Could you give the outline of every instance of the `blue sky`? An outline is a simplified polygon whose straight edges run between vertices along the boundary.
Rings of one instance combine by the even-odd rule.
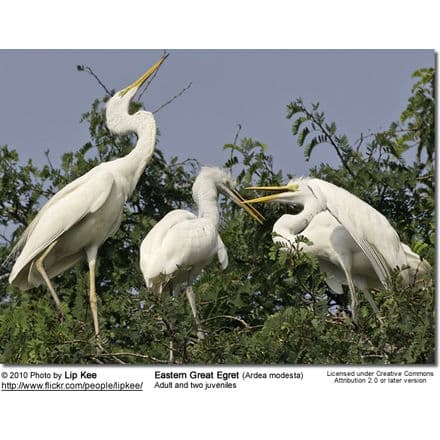
[[[319,101],[329,120],[335,121],[340,131],[347,134],[353,142],[360,134],[387,128],[390,122],[397,119],[405,106],[413,83],[411,75],[417,68],[434,66],[434,51],[430,50],[169,50],[170,55],[151,87],[142,99],[147,109],[155,109],[190,83],[191,87],[179,98],[155,115],[161,135],[159,146],[167,156],[176,155],[183,159],[188,157],[197,158],[202,164],[223,165],[227,155],[221,147],[233,140],[239,123],[242,127],[239,137],[251,137],[266,144],[274,158],[276,167],[297,175],[306,175],[310,167],[321,162],[338,163],[334,153],[328,147],[320,147],[307,164],[291,133],[291,122],[286,119],[286,104],[301,96],[306,103]],[[121,89],[133,81],[160,57],[162,50],[0,50],[0,85],[2,97],[0,107],[0,144],[15,148],[24,162],[31,156],[38,164],[45,161],[44,150],[51,149],[51,158],[55,163],[63,152],[75,150],[88,141],[87,125],[78,123],[82,113],[88,110],[93,99],[102,96],[104,91],[89,74],[76,72],[76,64],[89,65],[108,88]]]

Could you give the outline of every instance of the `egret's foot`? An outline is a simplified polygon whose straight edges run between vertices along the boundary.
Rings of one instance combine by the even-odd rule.
[[[65,319],[65,315],[63,311],[60,309],[58,309],[58,318],[61,324],[62,323],[63,323]]]
[[[384,319],[380,314],[376,314],[376,317],[379,322],[379,323],[381,327],[385,325],[385,321]]]
[[[353,324],[353,325],[357,326],[358,322],[358,317],[357,313],[353,313],[352,311],[351,316],[351,320]]]
[[[337,313],[332,314],[328,314],[326,320],[329,322],[336,324],[343,325],[347,325],[347,324],[351,326],[353,322],[351,317],[351,313],[344,310],[339,310],[335,312]]]
[[[105,350],[105,346],[107,342],[106,338],[103,338],[100,334],[96,334],[95,337],[95,344],[96,350],[98,354],[103,353]]]
[[[347,312],[347,314],[350,318],[351,324],[354,328],[357,328],[358,320],[358,311],[357,307],[351,307]]]
[[[358,327],[358,321],[357,316],[353,317],[352,313],[351,315],[350,313],[349,325],[352,329],[356,331]]]
[[[347,312],[344,312],[345,320],[346,324],[354,330],[356,330],[358,327],[358,317],[357,312],[352,310],[348,310]]]

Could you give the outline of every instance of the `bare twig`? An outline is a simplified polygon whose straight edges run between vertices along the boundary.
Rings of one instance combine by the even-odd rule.
[[[145,84],[145,86],[141,92],[140,91],[138,98],[135,100],[139,102],[140,101],[142,96],[149,87],[152,82],[155,78],[158,72],[158,70],[156,70],[153,74],[148,80]]]
[[[432,177],[434,177],[432,173],[430,173],[420,176],[416,177],[416,180],[424,180],[428,179],[430,180],[434,178]]]
[[[113,359],[119,364],[124,365],[128,364],[126,363],[128,362],[125,362],[118,358],[117,356],[113,355],[112,358]]]
[[[223,318],[234,320],[235,320],[241,323],[247,330],[251,330],[253,327],[251,326],[246,322],[242,319],[235,316],[229,315],[216,315],[218,316],[211,317],[203,320],[202,323],[204,323],[208,321],[216,319]]]
[[[364,136],[362,132],[360,135],[360,137],[355,143],[357,142],[358,144],[355,148],[357,153],[358,152],[359,152],[364,139]]]
[[[135,353],[129,352],[118,352],[116,353],[103,353],[95,354],[94,357],[110,357],[114,359],[116,358],[116,359],[121,356],[128,356],[145,359],[154,361],[154,362],[166,364],[169,362],[166,360],[161,360],[156,358],[152,356]],[[124,362],[119,359],[117,359],[121,362]]]
[[[179,162],[177,162],[173,164],[173,167],[184,166],[188,165],[189,164],[193,169],[198,168],[200,168],[200,164],[198,160],[194,158],[189,158]]]
[[[82,339],[74,339],[72,340],[67,340],[60,343],[63,344],[70,344],[81,343],[85,343],[89,341]]]
[[[173,101],[179,97],[185,92],[192,86],[192,82],[191,82],[177,94],[173,96],[173,97],[153,111],[152,113],[155,114],[165,107],[166,106],[173,102]]]
[[[2,240],[10,245],[12,244],[12,239],[7,237],[8,236],[3,235],[5,234],[0,233],[0,237]]]
[[[109,90],[102,82],[99,78],[93,71],[89,66],[79,65],[81,66],[77,66],[77,70],[80,71],[84,71],[88,73],[94,77],[98,83],[105,91],[107,95],[112,96],[112,94]]]
[[[236,131],[232,145],[236,145],[237,143],[238,137],[240,132],[242,128],[241,124],[237,124],[237,131]],[[233,158],[234,150],[235,149],[231,148],[230,155],[230,165],[231,163],[230,170],[231,176],[232,176]]]
[[[238,138],[240,132],[242,128],[241,124],[237,124],[237,130],[233,141],[233,145],[236,145]]]
[[[53,170],[54,172],[54,168],[52,163],[50,159],[50,151],[48,148],[44,153],[47,159],[47,161],[52,172]]]
[[[106,364],[97,358],[98,357],[93,356],[93,357],[90,358],[95,361],[97,363],[101,365],[102,365]]]

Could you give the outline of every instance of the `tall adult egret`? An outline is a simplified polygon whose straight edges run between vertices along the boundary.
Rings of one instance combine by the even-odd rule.
[[[235,183],[230,175],[219,168],[213,167],[203,167],[195,180],[192,190],[193,198],[198,208],[198,215],[182,209],[174,210],[165,215],[150,231],[142,242],[140,249],[140,267],[147,286],[160,295],[166,283],[170,285],[174,295],[178,294],[182,285],[186,284],[186,294],[197,326],[199,339],[203,338],[203,332],[198,318],[194,292],[192,286],[194,280],[200,273],[205,266],[209,264],[216,254],[223,271],[228,266],[228,257],[227,250],[218,232],[220,217],[217,201],[219,192],[230,198],[233,202],[244,209],[261,224],[263,216],[254,208],[243,203],[243,198],[234,189]]]
[[[46,284],[57,306],[60,307],[60,300],[50,280],[74,265],[84,257],[87,258],[90,276],[90,288],[89,297],[95,331],[95,335],[99,336],[99,328],[95,282],[95,268],[98,250],[107,238],[116,233],[120,225],[124,203],[133,192],[137,183],[147,164],[151,160],[154,150],[156,135],[156,124],[152,113],[145,111],[139,111],[134,114],[128,114],[130,101],[138,89],[159,67],[167,56],[164,56],[137,80],[124,89],[116,93],[108,102],[106,108],[106,122],[110,131],[119,135],[135,132],[138,138],[135,148],[124,157],[98,165],[82,176],[71,182],[49,199],[23,233],[13,250],[12,255],[21,250],[9,276],[10,284],[23,290],[27,290],[42,284]]]
[[[246,203],[273,202],[303,207],[302,211],[295,215],[286,214],[280,217],[273,227],[274,242],[280,244],[282,248],[289,249],[300,234],[310,240],[312,244],[298,243],[300,249],[317,257],[321,271],[326,274],[326,283],[337,293],[343,293],[342,285],[348,285],[351,297],[352,319],[357,322],[358,301],[355,286],[363,292],[377,315],[378,310],[370,294],[369,289],[388,287],[392,269],[410,267],[400,272],[404,282],[409,283],[413,277],[419,278],[429,272],[430,266],[406,245],[401,243],[397,233],[385,217],[372,207],[349,192],[328,182],[314,178],[303,178],[295,180],[291,180],[288,185],[277,187],[251,187],[247,189],[274,190],[278,193],[246,201]]]

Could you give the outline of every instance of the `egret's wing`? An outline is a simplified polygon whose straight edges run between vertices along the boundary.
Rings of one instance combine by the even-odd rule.
[[[217,256],[221,266],[222,270],[226,269],[228,265],[228,255],[226,247],[223,242],[220,236],[221,235],[218,235]]]
[[[170,274],[181,268],[187,268],[202,267],[210,261],[217,251],[218,235],[214,226],[208,221],[186,211],[178,210],[167,214],[149,233],[141,246],[141,268],[148,287],[152,280],[161,274]]]
[[[187,220],[190,220],[198,218],[194,214],[188,211],[179,209],[180,210],[174,210],[166,214],[160,221],[156,223],[146,236],[141,244],[141,257],[144,256],[144,261],[147,255],[153,255],[161,246],[164,239],[171,229],[177,224]]]
[[[173,210],[164,216],[149,232],[142,242],[140,248],[140,267],[146,281],[147,287],[151,287],[149,280],[157,276],[165,271],[166,262],[164,257],[162,254],[162,245],[167,235],[174,226],[187,220],[197,219],[197,217],[188,211],[184,210]]]
[[[332,184],[318,179],[310,179],[307,184],[317,197],[325,197],[328,211],[343,225],[370,261],[381,282],[385,285],[390,276],[390,270],[398,266],[402,267],[407,262],[397,233],[384,216],[368,204],[347,191]]]
[[[22,268],[63,234],[88,215],[97,211],[106,201],[113,189],[115,184],[113,174],[106,172],[94,173],[85,175],[68,185],[50,199],[43,207],[25,231],[21,240],[23,249],[13,268],[9,279],[12,281]]]
[[[60,201],[70,194],[74,192],[83,185],[92,180],[98,183],[99,176],[94,180],[95,175],[100,175],[101,165],[99,165],[83,175],[68,184],[56,193],[45,203],[31,223],[27,227],[16,244],[14,246],[10,254],[7,258],[7,260],[23,248],[26,243],[27,239],[32,233],[34,229],[41,219],[51,208],[51,206],[56,205]]]
[[[326,283],[335,293],[339,294],[343,294],[343,280],[345,280],[345,275],[343,275],[341,269],[330,263],[324,260],[320,259],[319,261],[320,271],[326,275]]]

